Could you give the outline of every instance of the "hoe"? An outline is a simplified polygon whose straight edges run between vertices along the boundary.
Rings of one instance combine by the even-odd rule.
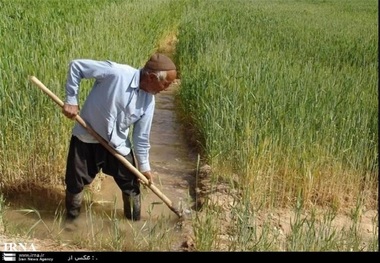
[[[134,173],[142,183],[152,190],[152,192],[156,194],[180,219],[182,219],[183,213],[173,206],[172,201],[167,198],[153,183],[150,183],[148,179],[138,170],[126,159],[110,146],[108,144],[103,138],[99,135],[88,125],[84,121],[79,115],[76,115],[75,120],[81,125],[95,138],[109,151],[124,165]],[[62,108],[64,105],[64,103],[40,81],[34,76],[30,76],[29,78],[31,82],[32,82],[36,85],[52,99]]]

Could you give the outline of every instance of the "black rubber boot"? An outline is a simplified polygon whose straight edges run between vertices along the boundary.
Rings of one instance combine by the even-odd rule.
[[[66,190],[65,204],[66,206],[66,219],[69,220],[73,220],[77,218],[79,216],[82,202],[83,198],[83,192],[81,192],[77,194],[73,194],[69,192]]]
[[[124,212],[125,217],[130,220],[136,221],[140,220],[141,214],[141,199],[140,195],[131,196],[127,196],[127,195],[123,193],[122,196],[123,196]]]

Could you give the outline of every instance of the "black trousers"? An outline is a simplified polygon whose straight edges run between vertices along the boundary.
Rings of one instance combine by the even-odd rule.
[[[72,135],[67,160],[65,180],[66,186],[66,190],[74,194],[81,192],[85,186],[91,184],[100,170],[107,175],[112,176],[122,192],[128,196],[132,196],[140,194],[140,185],[136,175],[132,173],[129,169],[104,147],[99,143],[85,143],[81,141],[76,137]],[[132,151],[125,157],[134,167],[135,165]]]

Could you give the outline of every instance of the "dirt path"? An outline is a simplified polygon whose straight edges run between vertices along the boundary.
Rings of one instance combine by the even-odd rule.
[[[174,207],[180,209],[184,214],[187,223],[191,213],[191,208],[193,204],[193,197],[190,196],[191,188],[194,187],[194,171],[196,167],[196,158],[195,153],[189,150],[180,124],[177,120],[175,109],[174,96],[178,86],[174,84],[168,89],[156,95],[156,106],[151,135],[151,148],[150,155],[151,165],[154,176],[153,180],[158,189],[172,202]],[[156,195],[148,187],[142,187],[142,210],[141,221],[145,222],[149,220],[163,220],[167,228],[175,228],[178,230],[173,250],[178,250],[188,234],[189,230],[189,224],[184,224],[187,227],[179,230],[176,226],[183,223],[173,211]],[[116,196],[116,207],[121,213],[122,209],[121,193],[111,177],[106,177],[102,178],[100,187],[92,199],[96,202],[108,204],[113,202]]]

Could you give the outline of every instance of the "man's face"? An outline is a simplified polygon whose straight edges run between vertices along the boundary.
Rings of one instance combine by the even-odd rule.
[[[169,70],[171,71],[167,71],[167,75],[165,80],[159,80],[157,75],[154,73],[148,73],[147,80],[147,82],[142,87],[143,90],[147,92],[152,94],[156,94],[168,88],[172,82],[176,79],[176,74],[177,76],[176,70]]]

